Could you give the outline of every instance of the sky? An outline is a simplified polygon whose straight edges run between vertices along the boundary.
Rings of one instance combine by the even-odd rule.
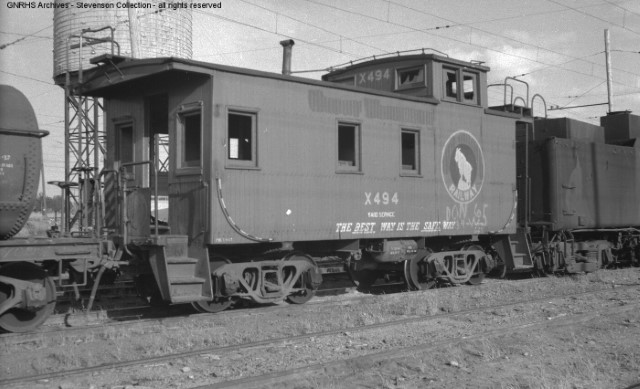
[[[640,115],[640,0],[296,0],[191,0],[202,3],[221,3],[222,8],[193,11],[193,59],[209,62],[279,73],[282,66],[282,48],[279,41],[292,38],[296,43],[293,49],[292,69],[297,76],[318,79],[331,67],[365,57],[421,48],[432,48],[459,60],[482,61],[491,69],[488,78],[489,83],[502,83],[506,77],[515,77],[529,84],[531,95],[538,93],[544,97],[550,117],[567,117],[599,124],[599,117],[607,113],[608,105],[568,109],[550,109],[607,103],[607,92],[604,30],[609,29],[612,70],[613,111],[631,110]],[[14,86],[26,95],[36,111],[39,127],[52,133],[43,143],[46,180],[64,180],[64,90],[53,83],[53,11],[49,9],[19,9],[12,7],[16,2],[1,0],[0,8],[0,83]],[[491,88],[490,105],[501,104],[503,95],[501,88]],[[57,194],[59,190],[49,186],[46,194]],[[542,115],[542,107],[535,107],[537,115]],[[109,0],[84,0],[105,3]]]

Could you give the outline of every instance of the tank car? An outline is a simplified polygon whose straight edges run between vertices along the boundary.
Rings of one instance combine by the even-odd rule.
[[[62,286],[64,282],[60,276],[63,268],[73,266],[86,274],[87,263],[100,261],[102,243],[95,239],[51,239],[46,237],[9,239],[25,225],[35,205],[42,163],[41,138],[49,133],[39,129],[32,106],[23,94],[11,86],[0,85],[0,306],[0,330],[20,332],[32,330],[44,322],[54,309],[56,300],[56,286]]]

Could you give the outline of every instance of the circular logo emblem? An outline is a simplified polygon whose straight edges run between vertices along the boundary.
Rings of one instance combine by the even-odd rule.
[[[463,130],[458,130],[451,135],[446,141],[442,151],[441,167],[441,171],[444,184],[447,191],[453,200],[459,203],[468,203],[474,200],[478,195],[482,188],[484,177],[484,159],[481,147],[476,138],[470,132]]]

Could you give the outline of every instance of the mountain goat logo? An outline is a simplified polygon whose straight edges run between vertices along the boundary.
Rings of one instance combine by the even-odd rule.
[[[458,189],[463,191],[471,189],[471,175],[473,168],[464,155],[461,151],[457,146],[454,158],[457,164],[460,176],[457,187]]]
[[[454,201],[465,204],[474,200],[481,191],[484,178],[484,160],[481,146],[475,137],[469,132],[465,130],[458,130],[451,135],[446,141],[442,151],[441,170],[444,184],[447,191]]]

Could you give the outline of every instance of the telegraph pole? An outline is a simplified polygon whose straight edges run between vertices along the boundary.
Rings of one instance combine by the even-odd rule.
[[[608,113],[613,112],[612,95],[612,76],[611,63],[610,46],[610,42],[609,29],[604,29],[605,45],[606,68],[607,76],[607,85],[608,107]]]
[[[140,58],[139,51],[139,44],[138,40],[139,34],[139,28],[136,9],[132,7],[128,7],[128,12],[129,26],[131,49],[131,57],[136,58]],[[130,4],[130,0],[127,0],[127,3]]]

